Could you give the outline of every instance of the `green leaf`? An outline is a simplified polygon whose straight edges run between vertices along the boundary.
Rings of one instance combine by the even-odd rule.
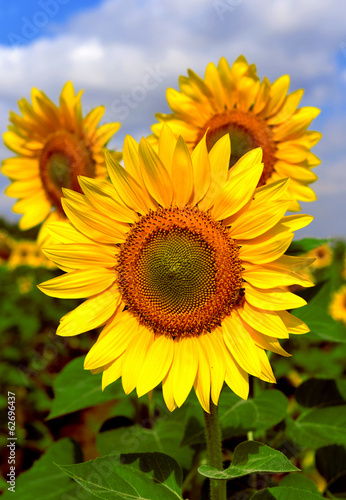
[[[342,493],[346,493],[346,450],[344,446],[332,445],[333,446],[328,446],[318,449],[315,456],[316,467],[319,473],[326,479],[328,486],[328,490],[337,496]]]
[[[15,493],[14,498],[12,492],[7,490],[3,496],[4,500],[15,498],[19,500],[45,499],[46,500],[60,500],[63,498],[67,500],[78,498],[77,493],[78,488],[75,483],[56,467],[55,463],[72,463],[76,461],[77,450],[74,443],[66,438],[52,444],[48,449],[34,464],[30,469],[22,473],[16,480]]]
[[[219,420],[222,431],[223,439],[233,436],[245,435],[248,431],[265,430],[275,425],[285,418],[287,410],[287,399],[279,390],[271,389],[262,392],[253,399],[244,400],[224,388],[219,403]],[[199,444],[205,442],[205,435],[204,424],[199,407],[198,412],[194,412],[187,425],[182,443],[188,445]]]
[[[59,466],[62,470],[89,492],[105,500],[123,499],[130,500],[138,499],[143,500],[174,500],[181,499],[182,471],[174,459],[161,453],[138,453],[136,454],[110,455],[77,465]]]
[[[253,473],[277,473],[299,471],[296,467],[292,465],[285,455],[278,451],[273,449],[262,443],[254,441],[248,441],[240,444],[236,447],[233,456],[231,466],[223,471],[221,471],[209,466],[201,466],[197,469],[201,474],[212,479],[231,479],[244,476]]]
[[[329,405],[346,402],[346,380],[318,379],[312,378],[302,383],[297,389],[295,395],[297,402],[301,405],[309,408],[320,405]]]
[[[280,482],[280,487],[289,487],[298,488],[304,490],[310,491],[314,493],[319,494],[318,488],[314,481],[309,478],[302,473],[298,473],[296,474],[290,474],[284,477]]]
[[[67,364],[54,381],[53,386],[55,397],[52,403],[52,407],[48,419],[50,419],[105,402],[125,396],[119,381],[112,384],[103,392],[101,388],[101,374],[93,375],[88,371],[84,371],[83,364],[84,357],[78,357]]]
[[[316,448],[327,445],[334,444],[341,444],[346,445],[346,405],[339,405],[328,407],[308,410],[299,416],[297,420],[293,420],[288,416],[286,420],[286,434],[298,444],[303,447],[312,447]]]
[[[288,254],[293,255],[301,255],[306,253],[322,245],[331,243],[334,240],[330,239],[305,238],[300,240],[294,240],[291,244],[287,251]]]
[[[333,320],[329,314],[328,309],[332,294],[336,290],[331,279],[322,284],[317,293],[312,298],[307,305],[300,309],[295,309],[294,314],[308,325],[311,331],[307,335],[310,339],[319,340],[325,340],[333,342],[346,342],[345,327],[342,323]]]
[[[148,429],[138,425],[120,428],[100,433],[97,439],[97,445],[99,450],[102,455],[107,455],[114,452],[121,453],[163,452],[174,458],[182,468],[190,470],[193,454],[193,450],[186,446],[178,446],[182,440],[185,428],[186,414],[189,406],[185,405],[180,409],[175,410],[173,414],[164,413],[151,422],[152,428]]]
[[[316,500],[324,498],[319,494],[302,489],[293,487],[284,487],[279,486],[279,487],[268,488],[260,491],[251,497],[251,500]]]

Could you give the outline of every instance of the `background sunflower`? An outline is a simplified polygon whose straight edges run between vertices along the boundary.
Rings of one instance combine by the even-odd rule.
[[[13,207],[13,211],[24,214],[20,220],[19,227],[23,230],[31,228],[45,221],[47,223],[65,218],[61,205],[62,188],[65,187],[80,191],[77,176],[82,175],[104,179],[107,175],[104,163],[103,148],[109,140],[120,127],[120,123],[110,123],[97,127],[105,108],[100,106],[92,110],[83,118],[81,100],[82,90],[76,95],[71,82],[67,82],[61,93],[59,106],[55,105],[43,92],[35,88],[32,89],[32,105],[24,97],[18,103],[22,116],[10,111],[9,131],[3,134],[4,144],[18,155],[2,161],[2,172],[12,180],[12,184],[6,189],[6,195],[20,199]],[[45,223],[39,235],[40,243],[46,237]]]
[[[263,159],[264,167],[258,186],[290,176],[288,194],[292,200],[289,210],[297,211],[301,209],[298,201],[314,201],[317,197],[308,185],[318,178],[311,170],[321,162],[310,150],[321,138],[320,132],[306,131],[311,122],[320,112],[317,108],[311,107],[297,108],[303,94],[303,89],[287,94],[290,80],[288,75],[282,76],[272,84],[265,78],[260,82],[254,64],[249,65],[244,56],[240,56],[230,68],[225,58],[221,58],[217,67],[212,62],[207,66],[204,79],[200,78],[194,71],[188,69],[188,77],[181,76],[179,80],[180,92],[171,88],[167,89],[167,100],[173,114],[155,114],[160,123],[151,126],[154,133],[150,138],[152,144],[157,143],[158,135],[163,123],[167,123],[177,137],[181,134],[192,152],[203,136],[207,131],[207,144],[209,151],[217,140],[225,134],[229,134],[232,145],[232,154],[229,165],[230,169],[242,155],[254,148],[259,147],[263,148]]]

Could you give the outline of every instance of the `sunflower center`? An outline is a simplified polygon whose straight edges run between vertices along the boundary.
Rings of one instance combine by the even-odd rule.
[[[138,318],[139,322],[159,335],[169,335],[174,338],[179,336],[198,335],[205,331],[210,331],[221,323],[222,319],[229,314],[234,307],[241,304],[243,295],[242,265],[239,256],[239,246],[229,237],[228,229],[197,208],[184,208],[172,207],[158,210],[142,217],[132,228],[120,251],[117,268],[118,285],[128,310]]]
[[[62,211],[61,202],[62,188],[68,188],[81,192],[77,177],[81,175],[92,177],[95,175],[95,164],[92,158],[90,150],[81,138],[71,133],[64,131],[59,131],[49,137],[40,155],[40,174],[44,188],[53,205]]]
[[[262,118],[252,113],[234,109],[213,116],[204,126],[199,133],[196,141],[196,145],[203,137],[207,129],[209,129],[207,136],[207,146],[209,151],[218,140],[227,133],[230,135],[231,143],[231,156],[229,166],[230,169],[244,154],[253,149],[259,147],[263,148],[263,159],[264,167],[262,175],[259,182],[259,186],[265,184],[274,171],[275,157],[275,153],[276,149],[271,129]]]

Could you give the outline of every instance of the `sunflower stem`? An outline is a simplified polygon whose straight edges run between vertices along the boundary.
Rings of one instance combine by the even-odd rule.
[[[207,446],[208,461],[210,466],[215,468],[218,470],[223,470],[223,463],[222,448],[221,433],[218,420],[218,406],[214,405],[212,401],[210,403],[210,413],[204,412],[205,426],[205,430]],[[226,500],[226,480],[216,480],[210,479],[210,496],[211,500]]]

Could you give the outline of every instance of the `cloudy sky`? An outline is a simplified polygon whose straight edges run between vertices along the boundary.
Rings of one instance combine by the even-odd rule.
[[[143,0],[12,0],[1,7],[0,16],[0,131],[6,131],[9,110],[17,110],[17,100],[24,96],[29,98],[31,87],[36,86],[56,101],[63,85],[68,80],[72,80],[76,89],[84,88],[83,109],[85,113],[95,106],[103,103],[107,109],[103,122],[122,121],[122,126],[111,146],[121,149],[124,136],[131,133],[137,140],[149,134],[155,112],[168,112],[165,96],[166,87],[177,87],[178,77],[190,67],[203,76],[208,61],[217,62],[222,55],[231,63],[240,54],[244,54],[249,62],[256,63],[260,78],[266,76],[272,81],[287,72],[291,78],[290,90],[306,89],[300,105],[319,107],[322,112],[314,122],[312,129],[322,131],[323,138],[313,151],[323,162],[315,171],[320,178],[314,186],[319,201],[303,204],[303,211],[316,217],[309,227],[298,232],[302,236],[330,237],[339,236],[346,238],[346,13],[346,3],[339,0],[260,0]],[[14,200],[6,197],[2,191],[9,181],[0,175],[0,213],[11,220],[18,220],[11,210]],[[12,156],[1,143],[0,159]],[[149,79],[152,84],[148,90],[137,90]],[[137,100],[127,99],[137,95]]]

